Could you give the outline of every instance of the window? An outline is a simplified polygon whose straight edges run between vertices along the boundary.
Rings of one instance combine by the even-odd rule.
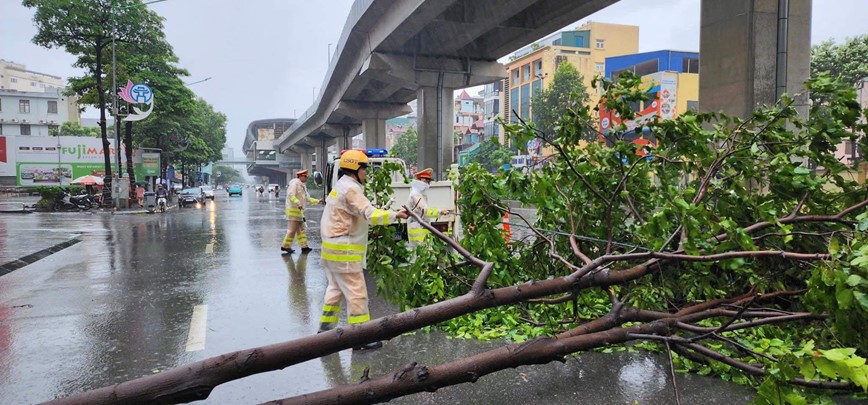
[[[597,39],[596,42],[596,49],[604,49],[604,40],[602,39]]]
[[[599,73],[605,71],[604,63],[597,62],[596,64],[595,62],[595,71]]]
[[[2,112],[2,99],[0,99],[0,112]]]
[[[58,129],[59,131],[59,126],[55,125],[48,125],[48,128],[49,134],[53,133],[57,133]]]
[[[541,59],[534,61],[534,73],[537,74],[542,74],[542,61]]]
[[[17,83],[17,78],[13,78],[15,77],[11,78],[11,82],[13,83]]]
[[[31,81],[30,83],[31,87],[36,87],[36,83],[35,81]]]
[[[20,134],[23,135],[31,135],[31,126],[28,124],[21,124],[20,127]]]
[[[699,73],[699,58],[684,58],[682,64],[682,72],[687,73]]]
[[[30,113],[30,104],[29,100],[19,100],[19,113]]]
[[[556,56],[555,59],[555,69],[556,71],[559,66],[559,65],[567,60],[567,57],[563,56]]]
[[[525,64],[522,68],[522,81],[529,81],[531,76],[531,73],[530,64]]]
[[[53,114],[57,114],[58,110],[57,107],[58,109],[57,101],[48,101],[47,110],[47,112]]]
[[[512,72],[512,83],[514,84],[519,82],[519,71],[518,69],[514,69]]]

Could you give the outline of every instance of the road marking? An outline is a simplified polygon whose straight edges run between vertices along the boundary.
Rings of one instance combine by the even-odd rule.
[[[205,252],[206,254],[210,254],[213,253],[214,249],[214,244],[212,243],[210,243],[206,245]]]
[[[194,305],[186,347],[187,352],[203,350],[205,345],[207,314],[208,305]]]

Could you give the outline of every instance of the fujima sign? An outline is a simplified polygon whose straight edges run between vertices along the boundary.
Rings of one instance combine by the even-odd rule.
[[[104,158],[101,138],[67,136],[53,137],[19,136],[0,136],[0,145],[6,144],[6,161],[0,161],[0,176],[16,176],[16,183],[21,186],[44,185],[68,184],[72,179],[85,175],[104,175]],[[141,175],[141,157],[138,150],[134,150],[133,160],[137,178]],[[114,148],[110,148],[110,153],[115,154]]]

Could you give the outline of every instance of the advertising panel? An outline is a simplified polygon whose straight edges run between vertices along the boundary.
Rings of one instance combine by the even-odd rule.
[[[155,177],[160,175],[160,153],[149,152],[141,153],[142,159],[142,174],[145,176],[153,176]]]
[[[52,137],[8,136],[0,138],[5,146],[5,158],[0,161],[0,176],[15,176],[17,186],[68,185],[73,179],[86,175],[104,176],[104,158],[101,138],[68,136]],[[137,178],[143,178],[142,161],[139,151],[134,151],[133,161]],[[115,148],[109,148],[114,166]],[[1,159],[4,153],[0,153]]]

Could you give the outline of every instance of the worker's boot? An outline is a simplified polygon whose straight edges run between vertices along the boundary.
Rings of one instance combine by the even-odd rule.
[[[302,247],[301,249],[301,253],[308,253],[312,251],[313,249],[309,247]]]
[[[362,351],[378,349],[382,347],[383,343],[381,341],[377,341],[358,346],[353,348],[354,351]]]
[[[282,247],[280,248],[282,252],[290,254],[295,252],[294,251],[294,250],[290,248],[286,247]]]

